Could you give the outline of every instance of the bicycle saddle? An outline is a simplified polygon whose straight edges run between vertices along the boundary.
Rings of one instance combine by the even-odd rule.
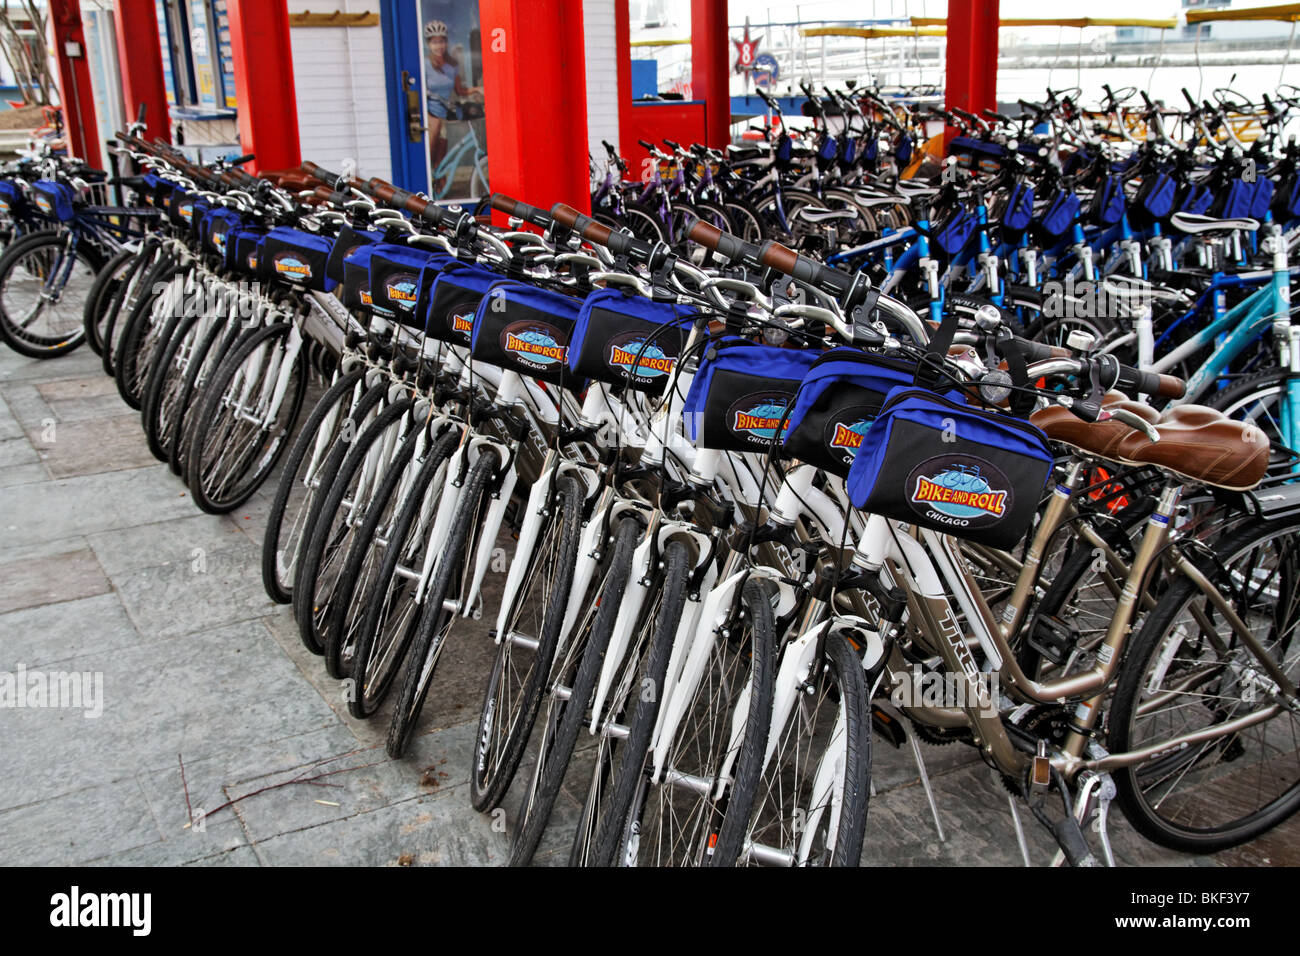
[[[819,207],[806,206],[799,209],[795,214],[796,218],[800,218],[812,223],[819,223],[843,219],[854,219],[857,215],[855,211],[846,209],[830,209]]]
[[[1198,234],[1224,233],[1239,230],[1253,232],[1258,230],[1259,224],[1255,219],[1245,218],[1220,219],[1208,216],[1183,212],[1173,213],[1170,222],[1174,227],[1185,233]]]
[[[1121,460],[1131,463],[1155,465],[1194,481],[1231,490],[1246,490],[1256,485],[1265,474],[1269,463],[1270,445],[1264,433],[1252,424],[1230,419],[1218,411],[1201,406],[1180,406],[1162,417],[1155,425],[1161,441],[1153,443],[1143,434],[1134,430],[1118,449]]]

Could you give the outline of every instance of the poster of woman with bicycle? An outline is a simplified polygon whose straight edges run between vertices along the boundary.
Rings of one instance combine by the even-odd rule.
[[[487,161],[482,102],[479,15],[477,0],[421,0],[426,125],[429,154],[429,194],[434,198],[479,196],[487,194]]]

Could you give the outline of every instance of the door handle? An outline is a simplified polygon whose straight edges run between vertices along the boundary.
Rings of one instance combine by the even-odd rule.
[[[406,100],[406,113],[408,140],[413,143],[422,143],[427,129],[422,122],[423,111],[420,100],[420,94],[415,88],[415,80],[408,71],[402,70],[402,85]]]

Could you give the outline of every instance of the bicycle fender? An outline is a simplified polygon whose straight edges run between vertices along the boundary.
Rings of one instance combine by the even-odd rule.
[[[555,467],[551,466],[541,473],[531,490],[526,506],[525,519],[511,564],[500,602],[496,626],[495,643],[500,644],[506,632],[507,619],[514,605],[516,595],[530,566],[542,522],[542,512],[545,507]]]
[[[415,598],[418,603],[423,601],[425,590],[433,576],[449,533],[461,490],[461,486],[452,480],[452,476],[458,475],[468,453],[468,447],[462,442],[448,462],[447,479],[444,483],[426,548],[424,562]]]
[[[518,475],[516,465],[516,460],[512,457],[502,481],[496,497],[492,502],[484,521],[478,546],[474,578],[465,598],[461,613],[461,617],[469,617],[479,594],[481,584],[491,561],[498,533],[504,517],[505,510],[510,502]],[[500,633],[497,639],[501,639]]]
[[[838,822],[842,806],[842,791],[835,786],[836,779],[843,779],[847,745],[847,730],[844,712],[840,709],[827,747],[818,765],[811,792],[809,818],[801,835],[797,859],[801,865],[806,862],[812,851],[812,844],[818,831],[820,818],[829,804],[831,815],[828,833],[838,833]]]
[[[603,704],[614,680],[619,672],[649,590],[648,580],[653,540],[648,536],[637,548],[634,553],[628,585],[620,605],[593,699],[592,716],[589,728],[591,733],[596,733],[600,725]]]

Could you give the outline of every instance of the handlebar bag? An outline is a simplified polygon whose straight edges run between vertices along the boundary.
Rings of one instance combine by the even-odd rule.
[[[895,149],[895,158],[899,166],[905,166],[910,162],[913,150],[913,142],[911,136],[903,135],[899,140]]]
[[[1265,218],[1271,206],[1276,187],[1271,179],[1261,174],[1254,185],[1250,208],[1249,216],[1262,222]]]
[[[260,226],[242,225],[227,235],[226,246],[226,266],[235,271],[255,276],[260,276],[259,262],[262,241],[267,231]]]
[[[1122,179],[1116,175],[1105,176],[1094,193],[1088,209],[1088,218],[1098,226],[1112,226],[1119,222],[1125,211],[1125,199]]]
[[[1293,171],[1283,182],[1280,188],[1276,191],[1274,203],[1275,219],[1285,221],[1300,216],[1300,174]]]
[[[793,155],[793,142],[789,136],[783,133],[779,138],[775,154],[776,161],[780,163],[785,163],[790,161]]]
[[[220,256],[224,263],[227,259],[228,240],[231,234],[242,225],[242,217],[235,211],[220,207],[208,211],[202,218],[200,226],[200,241],[203,248]]]
[[[1058,190],[1049,202],[1040,222],[1042,230],[1050,236],[1055,237],[1062,236],[1073,224],[1078,215],[1081,204],[1077,194],[1071,191]]]
[[[958,207],[951,214],[944,217],[944,221],[935,226],[935,240],[942,250],[950,255],[955,255],[965,246],[978,225],[977,216]]]
[[[1205,214],[1214,203],[1214,195],[1207,185],[1203,183],[1196,183],[1190,185],[1186,190],[1180,207],[1180,211],[1198,215]]]
[[[661,394],[671,379],[698,312],[668,303],[658,302],[614,288],[595,290],[585,298],[574,325],[568,356],[569,367],[576,375],[613,385],[625,385],[630,389],[655,395]]]
[[[828,135],[824,138],[818,150],[818,158],[826,163],[836,159],[839,153],[839,144],[835,137]]]
[[[434,252],[406,245],[380,243],[373,246],[369,262],[371,295],[373,299],[373,307],[392,314],[399,323],[422,331],[426,327],[430,290],[438,272],[455,258],[440,252]]]
[[[1176,191],[1176,182],[1166,172],[1158,172],[1144,178],[1136,197],[1135,207],[1141,211],[1141,217],[1149,222],[1161,221],[1168,217],[1173,210]]]
[[[703,448],[739,452],[765,452],[789,433],[789,415],[800,384],[820,353],[813,350],[795,350],[756,344],[737,338],[726,338],[710,346],[694,378],[684,403],[683,414],[688,436]]]
[[[1053,456],[1044,433],[1026,421],[968,406],[956,392],[944,395],[912,386],[900,386],[890,391],[879,413],[863,437],[861,453],[856,456],[848,474],[847,488],[854,507],[1004,550],[1014,547],[1032,525],[1044,486],[1052,471]]]
[[[166,205],[166,213],[169,220],[173,225],[181,229],[187,228],[192,221],[193,215],[193,205],[197,197],[187,190],[178,188],[171,193]]]
[[[74,193],[71,187],[63,183],[49,180],[37,180],[32,185],[33,201],[39,211],[49,217],[61,222],[71,221],[75,216]]]
[[[879,412],[888,393],[897,386],[913,384],[917,363],[848,347],[839,347],[818,356],[799,385],[795,398],[784,443],[785,455],[814,465],[843,479],[859,451],[865,434]]]
[[[0,214],[12,217],[21,215],[24,205],[24,196],[14,182],[7,180],[0,180]]]
[[[994,217],[1000,222],[1004,230],[1014,233],[1020,233],[1029,226],[1033,216],[1034,188],[1031,184],[1017,182],[1012,189],[1003,199]]]
[[[370,259],[376,244],[360,244],[343,261],[343,278],[340,284],[340,293],[336,293],[345,308],[369,311],[373,304],[370,281]]]
[[[326,276],[326,266],[334,242],[328,237],[287,227],[275,227],[266,234],[260,259],[263,272],[268,278],[277,278],[297,287],[325,292],[331,291],[336,284]]]
[[[1252,186],[1239,179],[1233,179],[1223,200],[1222,208],[1219,213],[1220,218],[1244,218],[1249,216],[1254,194],[1254,190]]]
[[[345,223],[336,236],[325,269],[326,277],[336,282],[344,282],[344,260],[362,245],[380,242],[384,238],[382,232],[355,229]]]
[[[844,136],[840,142],[839,157],[840,162],[847,166],[852,165],[856,158],[857,154],[857,138],[853,136]]]
[[[470,353],[474,359],[551,384],[580,389],[584,383],[569,370],[568,349],[582,300],[513,280],[498,280],[482,297],[474,314]]]
[[[500,275],[480,266],[453,260],[439,272],[432,287],[428,312],[426,318],[426,332],[431,338],[465,347],[470,347],[474,326],[474,316],[483,297],[490,288],[501,279]]]

